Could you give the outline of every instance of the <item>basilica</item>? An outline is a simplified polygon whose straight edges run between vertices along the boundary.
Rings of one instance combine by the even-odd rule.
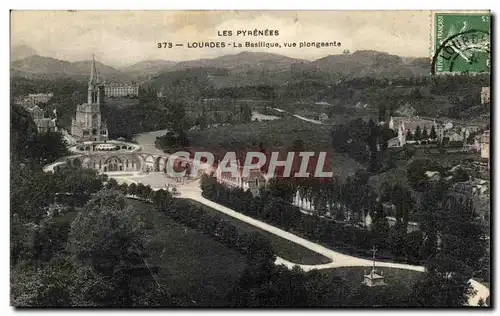
[[[94,56],[93,58],[91,70],[88,86],[88,92],[87,103],[81,104],[77,106],[75,117],[72,119],[71,132],[72,136],[78,141],[108,141],[108,131],[105,123],[101,121],[101,109],[104,105],[105,89],[104,83],[101,82],[96,68]]]

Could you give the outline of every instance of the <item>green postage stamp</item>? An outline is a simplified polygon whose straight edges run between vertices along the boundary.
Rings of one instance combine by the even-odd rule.
[[[465,72],[473,73],[482,72],[490,72],[490,33],[491,15],[488,13],[434,13],[434,47],[432,65],[432,73]]]

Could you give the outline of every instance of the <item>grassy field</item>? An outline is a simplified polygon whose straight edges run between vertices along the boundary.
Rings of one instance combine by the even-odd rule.
[[[300,264],[322,264],[331,262],[330,259],[308,249],[282,238],[251,225],[208,207],[195,201],[189,200],[185,200],[199,207],[212,216],[226,220],[232,224],[240,232],[258,232],[268,239],[272,245],[276,255],[292,262]]]
[[[376,267],[377,274],[378,273],[382,272],[386,283],[391,286],[408,288],[413,286],[416,282],[422,276],[422,272],[396,268]],[[363,280],[365,272],[369,273],[372,269],[371,265],[366,267],[347,267],[321,270],[322,273],[339,277],[353,284],[353,285],[361,283]]]
[[[385,279],[386,286],[376,287],[370,288],[361,283],[363,282],[365,270],[367,274],[371,271],[371,267],[345,267],[332,269],[322,270],[319,272],[324,274],[325,278],[340,278],[348,282],[352,288],[352,296],[351,301],[357,302],[356,307],[365,306],[393,307],[404,306],[408,295],[414,285],[422,275],[422,272],[392,268],[376,268],[378,273],[382,272]],[[387,302],[382,305],[381,302]]]
[[[188,293],[199,306],[219,306],[225,302],[225,297],[236,281],[245,267],[246,263],[245,257],[238,252],[201,233],[177,223],[160,213],[153,210],[151,205],[135,200],[130,200],[131,204],[143,211],[149,243],[149,252],[150,256],[147,260],[150,265],[160,265],[158,281],[174,292]]]
[[[188,136],[193,146],[216,150],[242,150],[255,149],[261,142],[265,148],[291,147],[295,139],[300,138],[304,143],[307,150],[324,150],[330,148],[330,126],[325,126],[312,124],[295,118],[285,118],[280,120],[264,122],[257,122],[212,128],[201,131],[188,132]]]

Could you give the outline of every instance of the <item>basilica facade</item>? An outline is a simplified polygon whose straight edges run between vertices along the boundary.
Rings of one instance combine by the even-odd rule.
[[[105,123],[101,119],[101,109],[104,105],[105,89],[104,84],[100,81],[96,67],[94,58],[93,58],[90,76],[88,86],[88,90],[87,103],[78,105],[76,111],[75,116],[72,121],[71,130],[71,134],[79,141],[108,141],[108,131]]]

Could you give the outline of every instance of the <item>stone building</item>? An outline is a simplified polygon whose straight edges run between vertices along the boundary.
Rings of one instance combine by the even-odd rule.
[[[79,141],[104,141],[108,139],[108,131],[105,123],[101,121],[101,109],[104,105],[104,84],[100,82],[94,59],[93,57],[92,66],[88,86],[87,103],[81,104],[77,106],[75,117],[73,118],[71,128],[71,134]]]
[[[26,101],[33,105],[36,105],[40,103],[46,103],[53,97],[53,93],[39,93],[35,94],[30,94],[26,97]]]
[[[39,133],[53,132],[57,131],[56,121],[55,117],[54,119],[48,118],[45,117],[45,110],[41,109],[38,105],[33,106],[25,109],[30,113]]]
[[[56,120],[54,119],[46,118],[43,118],[39,119],[34,119],[34,121],[37,127],[39,133],[55,132],[57,131]]]
[[[136,98],[139,94],[139,85],[134,83],[111,83],[105,85],[105,96],[108,97],[127,97],[136,96]]]

